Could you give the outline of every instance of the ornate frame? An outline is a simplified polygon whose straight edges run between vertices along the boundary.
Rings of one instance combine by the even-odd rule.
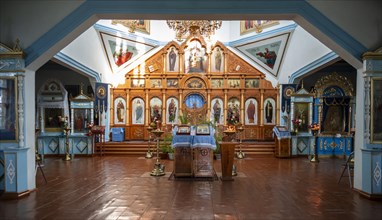
[[[120,24],[128,28],[129,28],[130,31],[133,32],[136,30],[143,33],[148,34],[150,34],[150,20],[138,20],[138,24],[133,25],[133,21],[137,21],[135,20],[112,20],[112,23],[113,25]]]
[[[260,33],[264,30],[263,29],[271,27],[279,24],[279,22],[274,20],[242,20],[244,21],[240,21],[240,35],[242,35],[250,33],[256,31],[256,33]],[[252,27],[247,28],[246,25],[247,22],[253,22],[252,25]]]
[[[322,77],[316,82],[314,86],[316,94],[314,95],[319,99],[318,116],[318,120],[320,124],[320,129],[323,134],[331,134],[333,135],[339,133],[345,134],[350,132],[350,128],[351,120],[349,115],[346,119],[345,116],[345,110],[342,106],[342,112],[344,112],[343,117],[344,122],[347,121],[347,127],[345,127],[345,123],[343,126],[342,131],[329,131],[325,128],[324,124],[324,114],[325,97],[334,97],[324,93],[328,88],[333,87],[339,88],[343,91],[344,95],[343,97],[353,97],[355,92],[352,84],[350,80],[346,77],[335,72],[330,74]],[[345,132],[346,128],[347,130],[349,131]],[[351,115],[350,111],[348,114]],[[350,108],[351,106],[349,102]]]
[[[5,103],[0,102],[0,108],[4,108],[1,112],[6,115],[0,115],[0,129],[1,133],[0,138],[0,142],[17,142],[18,140],[18,126],[19,120],[18,122],[17,100],[18,95],[17,93],[18,89],[17,88],[17,77],[9,76],[0,76],[0,97],[2,97],[1,93],[4,91],[5,94],[6,85],[3,85],[3,82],[8,83],[13,85],[13,91],[9,92],[10,97],[12,98],[6,98],[3,100],[8,100],[12,102],[14,102],[7,105],[10,107],[4,106],[7,104]],[[11,124],[8,126],[11,128],[7,129],[5,127],[7,118],[9,118]],[[11,113],[14,113],[14,117],[12,117]],[[2,128],[2,123],[4,123],[4,128]],[[5,136],[8,132],[10,136]],[[7,108],[9,111],[9,113],[6,112]],[[15,138],[10,138],[13,137]]]
[[[370,132],[371,136],[371,143],[376,144],[381,144],[382,142],[382,126],[377,128],[376,127],[378,124],[378,120],[381,120],[382,116],[380,115],[381,113],[379,109],[382,108],[382,77],[375,77],[371,78],[371,106],[370,110],[371,116],[371,126],[370,124],[371,130]],[[379,103],[375,102],[379,101]]]
[[[282,33],[282,34],[266,38],[251,42],[246,43],[239,45],[235,45],[234,48],[241,52],[245,55],[274,76],[278,78],[278,73],[283,60],[285,51],[289,40],[290,32]]]

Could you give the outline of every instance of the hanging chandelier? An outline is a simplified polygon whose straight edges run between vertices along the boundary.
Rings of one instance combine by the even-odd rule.
[[[211,35],[214,35],[216,30],[221,28],[222,24],[222,21],[214,20],[167,20],[167,23],[170,28],[171,29],[175,30],[176,38],[179,42],[180,41],[189,35],[194,35],[198,33],[204,36],[209,39]]]

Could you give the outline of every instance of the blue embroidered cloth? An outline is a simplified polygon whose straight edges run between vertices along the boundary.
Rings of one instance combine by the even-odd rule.
[[[214,136],[214,132],[213,128],[209,128],[211,132],[210,135],[177,135],[176,133],[176,129],[174,129],[173,134],[172,146],[173,148],[180,147],[189,147],[193,148],[200,147],[204,147],[212,149],[216,149],[216,142]]]
[[[279,127],[278,129],[276,125],[273,129],[274,133],[274,135],[275,133],[278,140],[282,139],[291,138],[291,135],[289,131],[285,130],[284,131],[282,130],[281,131]],[[286,129],[287,128],[281,127],[281,129]]]

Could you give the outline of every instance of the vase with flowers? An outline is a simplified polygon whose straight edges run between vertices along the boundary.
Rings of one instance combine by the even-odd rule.
[[[308,127],[311,131],[314,136],[315,136],[317,135],[319,130],[320,130],[320,125],[316,123],[312,123],[314,124],[308,125]]]
[[[292,120],[294,131],[296,135],[298,133],[298,129],[300,126],[302,122],[302,119],[299,119],[297,116],[296,118]]]

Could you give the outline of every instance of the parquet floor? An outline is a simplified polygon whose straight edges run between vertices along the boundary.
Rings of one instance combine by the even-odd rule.
[[[0,200],[0,219],[166,219],[343,219],[382,219],[382,202],[369,200],[361,196],[350,188],[347,178],[343,178],[341,182],[337,184],[344,160],[336,158],[322,158],[319,164],[310,163],[306,157],[287,159],[277,159],[273,157],[250,157],[240,160],[235,160],[238,176],[231,182],[200,180],[180,180],[169,178],[173,167],[173,161],[167,160],[160,161],[166,166],[166,175],[161,177],[153,177],[149,175],[154,166],[155,159],[147,159],[143,157],[125,156],[77,157],[68,163],[60,158],[46,158],[43,169],[48,180],[46,185],[39,170],[37,174],[37,189],[28,196],[18,200]],[[219,177],[221,171],[220,160],[214,160],[215,171]]]

